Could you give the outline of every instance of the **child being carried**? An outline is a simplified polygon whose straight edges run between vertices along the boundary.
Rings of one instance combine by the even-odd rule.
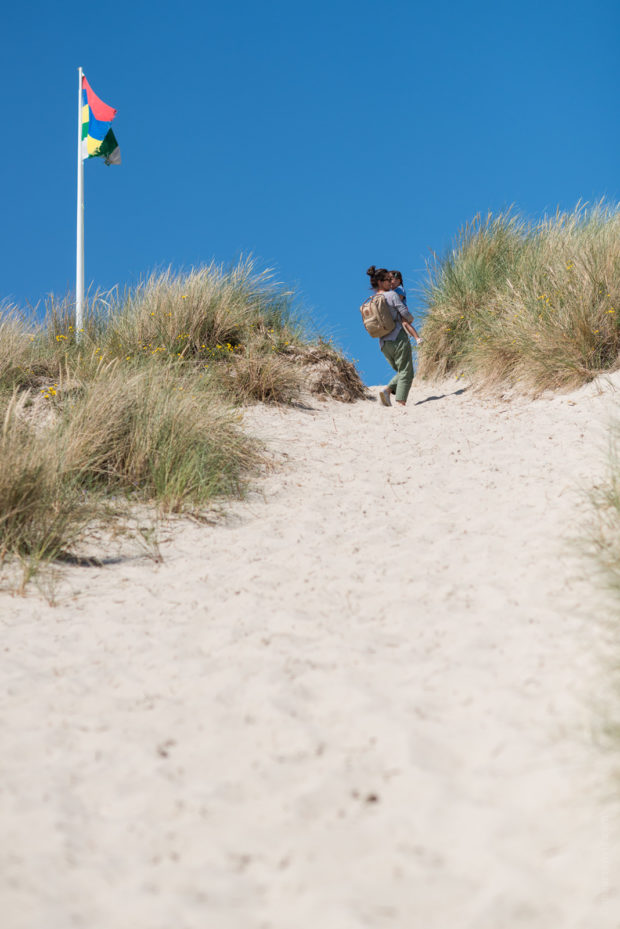
[[[399,296],[407,308],[407,303],[406,292],[403,286],[403,280],[401,272],[396,270],[390,271],[392,282],[392,288]],[[413,325],[403,320],[402,322],[403,327],[408,334],[414,338],[417,346],[423,344],[423,340],[418,333]]]

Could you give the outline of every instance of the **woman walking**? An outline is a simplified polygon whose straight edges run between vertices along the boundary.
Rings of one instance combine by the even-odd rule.
[[[396,373],[390,382],[379,394],[382,403],[386,406],[391,406],[391,396],[395,395],[396,402],[404,407],[412,384],[414,374],[411,347],[408,336],[403,327],[403,322],[409,324],[413,323],[413,318],[399,295],[392,290],[392,275],[388,270],[370,267],[367,271],[372,289],[376,293],[382,293],[388,305],[395,327],[380,339],[380,349]]]

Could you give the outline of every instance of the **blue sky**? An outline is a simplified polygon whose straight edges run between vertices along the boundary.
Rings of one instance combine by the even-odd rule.
[[[401,268],[415,315],[416,295],[430,254],[445,252],[459,227],[478,213],[513,205],[530,218],[584,201],[620,200],[618,119],[620,6],[616,0],[431,3],[355,0],[316,0],[311,4],[282,0],[172,3],[112,0],[104,4],[32,2],[5,10],[0,41],[4,139],[1,149],[0,296],[25,306],[74,288],[77,69],[80,64],[98,96],[119,110],[114,127],[122,152],[123,166],[107,167],[98,159],[86,163],[86,282],[102,288],[135,283],[150,270],[171,265],[179,270],[214,259],[226,263],[250,252],[298,290],[311,319],[356,359],[367,383],[384,382],[389,371],[376,343],[362,329],[358,308],[367,291],[367,265]]]

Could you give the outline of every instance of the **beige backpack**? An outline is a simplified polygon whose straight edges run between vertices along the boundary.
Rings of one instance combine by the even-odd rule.
[[[373,295],[371,298],[361,305],[360,310],[365,328],[370,335],[375,338],[380,338],[390,333],[394,328],[396,324],[393,318],[383,291]]]

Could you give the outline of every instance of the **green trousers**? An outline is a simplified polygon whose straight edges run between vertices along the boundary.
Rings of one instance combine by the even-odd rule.
[[[396,395],[396,401],[406,402],[414,376],[411,346],[406,332],[402,329],[395,340],[385,342],[381,350],[393,369],[397,372],[388,385],[390,392]]]

